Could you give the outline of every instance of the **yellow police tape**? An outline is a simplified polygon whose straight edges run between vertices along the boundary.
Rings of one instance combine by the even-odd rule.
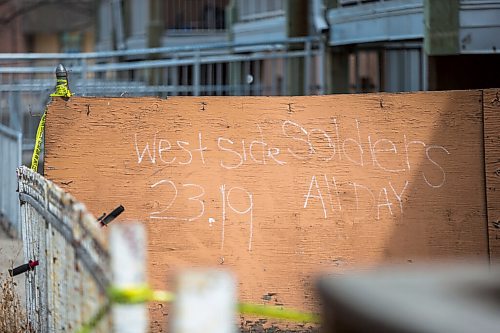
[[[68,98],[72,96],[72,94],[69,89],[68,86],[68,80],[66,79],[57,79],[56,88],[55,92],[49,95],[52,97],[64,97]]]
[[[108,289],[109,302],[100,308],[98,312],[87,322],[81,327],[78,333],[89,333],[96,328],[99,323],[110,310],[112,304],[136,304],[150,302],[171,302],[175,299],[175,295],[171,292],[159,290],[154,290],[145,284],[126,287],[119,287],[113,286]],[[280,306],[261,305],[245,303],[238,303],[238,312],[242,314],[256,315],[265,317],[303,323],[320,323],[320,319],[319,315],[312,313],[306,313],[291,309],[287,309]]]
[[[174,300],[174,294],[167,291],[153,290],[146,284],[139,285],[127,287],[119,287],[113,286],[108,289],[108,294],[109,298],[113,303],[124,304],[132,304],[143,303],[151,301],[158,302],[170,302]]]
[[[46,109],[40,121],[37,129],[36,138],[34,149],[32,157],[31,168],[33,171],[38,172],[38,168],[39,160],[41,149],[43,134],[45,125],[46,115]],[[68,98],[73,96],[68,87],[68,83],[67,79],[57,79],[56,89],[54,93],[50,94],[51,97],[63,97]]]
[[[40,153],[41,149],[42,139],[45,123],[46,116],[46,112],[45,111],[39,123],[36,135],[36,139],[35,143],[34,150],[32,157],[31,168],[33,171],[38,172],[38,166]]]
[[[320,323],[320,316],[316,314],[312,313],[301,312],[296,310],[284,308],[280,306],[275,306],[254,304],[244,303],[238,303],[238,309],[239,313],[244,314],[258,315],[270,318],[279,319],[296,322],[307,323]]]

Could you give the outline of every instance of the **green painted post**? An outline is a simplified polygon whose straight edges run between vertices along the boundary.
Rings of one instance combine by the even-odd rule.
[[[424,20],[425,24],[424,43],[425,52],[430,56],[437,55],[451,55],[459,53],[459,0],[424,0]]]

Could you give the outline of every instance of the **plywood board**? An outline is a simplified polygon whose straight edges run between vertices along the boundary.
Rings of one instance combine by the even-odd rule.
[[[484,138],[485,160],[486,191],[487,197],[488,221],[488,229],[490,256],[493,263],[500,263],[500,89],[493,89],[484,91]]]
[[[240,298],[245,301],[289,306],[307,310],[315,310],[314,278],[319,272],[342,270],[360,265],[369,266],[392,261],[409,263],[421,260],[465,256],[487,257],[486,217],[483,156],[482,91],[349,95],[299,97],[176,97],[167,99],[147,98],[87,98],[55,99],[49,107],[47,116],[45,170],[46,176],[83,201],[96,216],[121,204],[125,206],[124,218],[143,221],[148,231],[149,276],[155,288],[168,288],[167,275],[182,267],[214,266],[234,270],[239,281]],[[161,322],[166,308],[152,306],[153,320]]]

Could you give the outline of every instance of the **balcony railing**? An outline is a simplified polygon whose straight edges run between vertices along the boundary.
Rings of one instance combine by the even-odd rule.
[[[390,0],[339,0],[338,5],[339,3],[339,7],[345,7],[363,4],[368,3],[379,2],[383,2],[392,1]]]
[[[168,31],[183,32],[196,32],[219,31],[226,29],[225,16],[225,10],[229,0],[213,0],[199,1],[172,0],[170,1],[166,1],[164,6],[165,10],[164,14],[165,20],[165,27]]]
[[[356,0],[343,0],[339,2],[339,7],[328,10],[327,17],[331,28],[330,33],[330,45],[343,45],[387,41],[406,40],[423,39],[424,35],[423,15],[424,9],[424,0],[380,0],[376,1]]]
[[[238,0],[237,4],[238,14],[239,21],[252,21],[274,17],[280,16],[284,15],[284,0]]]

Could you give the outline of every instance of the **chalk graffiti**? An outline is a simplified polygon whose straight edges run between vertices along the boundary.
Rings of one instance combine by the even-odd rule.
[[[156,182],[149,187],[152,189],[160,189],[161,186],[166,187],[162,191],[155,193],[160,197],[167,197],[166,203],[162,204],[158,203],[157,205],[164,208],[150,213],[150,218],[160,220],[174,220],[191,222],[202,218],[205,213],[205,191],[204,187],[198,184],[190,183],[181,184],[185,191],[189,192],[189,188],[194,189],[193,195],[187,197],[187,202],[191,201],[196,204],[190,206],[189,212],[194,212],[195,216],[189,216],[175,215],[179,209],[172,209],[179,196],[178,186],[171,179],[163,179]],[[227,207],[234,213],[238,215],[249,215],[249,230],[248,251],[252,250],[253,226],[253,194],[245,189],[237,186],[229,188],[226,192],[226,184],[220,186],[222,209],[222,214],[221,219],[222,223],[221,230],[221,250],[224,246],[226,222]],[[241,209],[235,206],[234,200],[230,198],[233,191],[241,192],[248,200],[248,206]],[[214,217],[208,217],[210,227],[215,221]],[[183,206],[187,205],[186,201],[179,204]],[[199,210],[192,208],[199,205]]]
[[[304,199],[303,208],[307,209],[314,205],[315,200],[324,219],[327,219],[336,213],[342,212],[342,206],[341,201],[343,196],[349,197],[354,196],[354,215],[358,218],[363,217],[367,218],[374,215],[376,220],[381,220],[381,211],[386,209],[390,216],[394,216],[395,214],[393,206],[399,207],[400,213],[403,214],[403,199],[409,183],[406,179],[401,191],[397,191],[392,182],[388,182],[388,186],[383,187],[376,189],[370,188],[367,184],[363,184],[359,182],[348,181],[342,185],[349,189],[350,193],[346,191],[341,193],[335,176],[330,176],[323,174],[321,178],[313,174],[310,178],[309,184]],[[362,201],[365,205],[364,209],[361,208]],[[364,212],[364,216],[359,214]]]
[[[440,188],[445,184],[446,176],[445,170],[441,164],[435,157],[441,152],[450,155],[450,151],[446,147],[434,144],[429,145],[420,140],[410,140],[405,132],[399,141],[382,137],[376,138],[372,133],[362,137],[361,130],[361,122],[355,118],[354,127],[355,137],[342,137],[338,120],[333,118],[333,129],[307,128],[291,120],[285,120],[281,122],[280,131],[281,136],[277,136],[278,144],[274,144],[267,140],[260,125],[257,125],[258,133],[258,138],[239,138],[220,136],[215,139],[215,150],[221,153],[215,162],[222,168],[228,170],[238,169],[250,164],[286,166],[295,160],[334,166],[343,161],[355,167],[365,168],[370,166],[376,170],[389,173],[409,173],[413,167],[410,155],[416,152],[429,162],[428,173],[439,173],[441,177],[431,176],[423,172],[422,179],[429,186],[433,188]],[[202,133],[198,132],[196,143],[185,140],[162,138],[157,131],[152,138],[144,140],[136,133],[134,137],[134,147],[138,164],[150,163],[157,166],[173,164],[188,166],[195,162],[208,166],[206,155],[209,149],[203,139]]]
[[[390,138],[382,136],[383,131],[376,131],[377,135],[368,132],[357,118],[350,124],[341,124],[337,118],[331,118],[331,123],[322,128],[315,126],[308,127],[291,120],[284,120],[264,128],[257,124],[252,137],[238,137],[234,130],[230,134],[206,136],[200,131],[185,134],[185,138],[166,137],[158,132],[148,138],[136,133],[132,139],[137,165],[161,168],[165,165],[188,168],[193,164],[201,168],[215,167],[227,172],[233,172],[251,165],[263,168],[274,167],[287,169],[292,165],[305,166],[301,209],[307,212],[317,210],[322,219],[328,220],[347,213],[352,215],[355,221],[371,219],[376,221],[403,215],[409,185],[408,176],[435,190],[446,185],[446,157],[452,153],[446,147],[434,144],[428,144],[405,133],[394,135]],[[164,178],[153,183],[150,188],[160,200],[156,200],[149,217],[154,220],[173,220],[191,222],[202,220],[206,209],[206,191],[202,185],[193,183],[177,183],[172,179]],[[209,227],[220,226],[220,249],[223,250],[228,226],[228,215],[233,215],[248,228],[248,251],[252,250],[255,202],[254,192],[241,187],[223,184],[218,187],[220,195],[220,219],[208,217]],[[349,173],[352,168],[369,174],[375,171],[378,185],[373,187],[369,180],[359,181],[349,179]],[[309,174],[307,170],[307,165],[329,171]],[[421,168],[415,179],[415,160]],[[387,176],[387,183],[379,182]]]

